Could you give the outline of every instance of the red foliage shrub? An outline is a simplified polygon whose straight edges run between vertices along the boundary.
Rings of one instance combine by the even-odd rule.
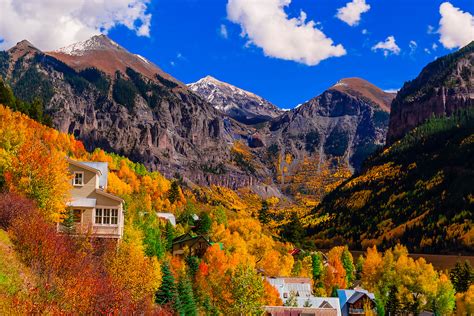
[[[36,208],[35,203],[31,200],[16,193],[12,192],[2,192],[0,195],[0,228],[6,230],[8,229],[11,223],[14,218],[21,214],[30,212],[31,210]]]
[[[50,310],[54,307],[54,312],[81,314],[131,314],[136,313],[159,314],[164,311],[153,310],[151,304],[147,306],[137,306],[133,304],[129,294],[113,282],[104,269],[104,258],[113,254],[117,249],[106,243],[98,251],[84,238],[77,238],[57,233],[56,225],[44,219],[44,215],[36,208],[32,208],[29,212],[21,212],[11,221],[9,231],[13,243],[21,259],[32,271],[37,277],[35,299],[33,312],[39,308]]]

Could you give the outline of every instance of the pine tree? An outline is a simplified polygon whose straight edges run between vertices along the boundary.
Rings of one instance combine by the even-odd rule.
[[[179,193],[180,190],[178,182],[175,180],[173,181],[172,181],[170,189],[168,193],[168,200],[172,203],[179,199]]]
[[[197,309],[191,284],[187,275],[184,273],[179,277],[178,288],[180,306],[177,309],[180,315],[197,315]]]
[[[65,217],[62,223],[64,233],[69,234],[73,234],[75,231],[74,215],[74,211],[72,209],[68,209]]]
[[[204,235],[208,234],[211,228],[212,224],[212,220],[209,215],[209,214],[205,212],[203,213],[202,213],[200,218],[198,227],[197,232],[200,234]]]
[[[470,285],[474,283],[474,271],[472,267],[468,261],[465,261],[463,264],[458,261],[455,266],[450,272],[450,278],[453,285],[457,293],[462,293],[467,291]]]
[[[194,278],[199,268],[200,260],[198,257],[194,256],[187,256],[185,260],[188,267],[188,271],[191,278]]]
[[[175,236],[175,231],[173,225],[168,221],[167,220],[165,228],[166,244],[166,248],[169,252],[172,248],[172,246],[173,240]]]
[[[347,246],[346,246],[343,251],[341,255],[341,260],[344,268],[346,272],[346,283],[349,287],[350,286],[354,280],[355,276],[355,269],[352,255],[349,251]]]
[[[259,221],[263,224],[267,224],[269,221],[269,216],[268,212],[269,208],[268,206],[268,202],[264,200],[258,213],[258,217]]]
[[[162,271],[162,283],[159,289],[155,295],[155,302],[160,305],[174,304],[176,299],[176,295],[175,280],[172,274],[170,269],[169,262],[163,262],[161,267]]]
[[[323,263],[323,259],[320,253],[319,252],[312,254],[312,275],[313,279],[314,289],[321,288],[323,287],[322,278],[323,270],[324,268]]]

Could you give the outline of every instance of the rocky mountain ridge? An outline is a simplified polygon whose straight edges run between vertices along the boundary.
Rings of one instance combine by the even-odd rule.
[[[264,122],[281,115],[283,111],[268,101],[257,95],[227,83],[218,80],[211,76],[207,76],[193,83],[187,85],[188,87],[206,100],[217,109],[238,121],[245,124],[255,124]]]
[[[95,37],[101,45],[89,45],[86,51],[78,56],[65,54],[71,50],[64,49],[60,52],[43,53],[25,40],[0,55],[1,75],[19,98],[30,101],[37,97],[44,103],[44,112],[52,117],[54,127],[61,131],[71,133],[81,140],[89,150],[99,147],[112,152],[116,152],[143,163],[152,170],[159,170],[169,178],[177,173],[193,183],[225,185],[232,187],[247,186],[255,182],[255,175],[251,175],[232,163],[230,145],[233,141],[233,136],[225,127],[220,113],[178,81],[165,74],[153,64],[146,64],[142,59],[111,42],[105,36]],[[214,170],[225,169],[225,174]]]
[[[387,135],[387,143],[390,144],[403,137],[406,133],[424,122],[432,116],[439,116],[450,115],[460,109],[472,106],[474,105],[474,80],[472,74],[474,71],[474,41],[465,47],[454,53],[441,57],[424,67],[418,77],[411,81],[406,82],[397,95],[393,103],[391,112],[389,129]]]
[[[88,149],[98,147],[124,155],[170,177],[178,173],[191,183],[210,185],[221,185],[233,188],[249,186],[261,195],[278,195],[311,194],[323,190],[315,178],[324,180],[343,179],[359,168],[364,158],[384,143],[388,120],[388,109],[392,95],[386,93],[364,80],[357,78],[343,79],[323,93],[291,111],[282,111],[261,97],[210,77],[188,87],[164,72],[148,60],[129,52],[104,36],[95,36],[89,40],[52,52],[41,52],[28,42],[22,42],[0,56],[0,73],[19,98],[26,100],[41,99],[46,113],[52,117],[54,126],[62,131],[71,133],[83,141]],[[201,94],[208,100],[217,103],[211,104],[198,95]]]

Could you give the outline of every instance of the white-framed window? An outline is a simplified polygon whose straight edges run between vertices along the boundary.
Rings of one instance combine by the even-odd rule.
[[[95,224],[100,225],[106,225],[117,226],[118,224],[118,209],[114,208],[96,208],[95,211]]]
[[[73,185],[76,186],[83,186],[84,184],[84,173],[82,172],[74,172]]]

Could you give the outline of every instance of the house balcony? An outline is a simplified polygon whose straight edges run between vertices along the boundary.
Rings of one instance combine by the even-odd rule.
[[[354,308],[349,308],[349,315],[365,315],[365,311],[364,309]]]

